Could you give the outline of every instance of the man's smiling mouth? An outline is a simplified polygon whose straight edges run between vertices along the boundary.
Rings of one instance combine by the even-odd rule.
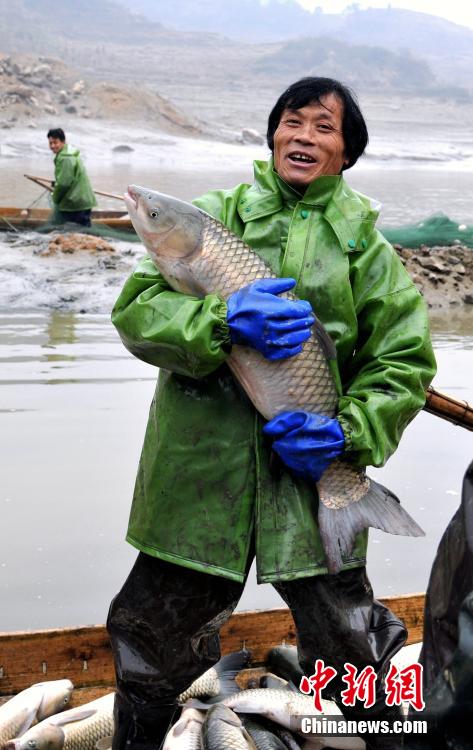
[[[293,162],[311,164],[316,163],[316,160],[310,155],[306,153],[302,152],[295,151],[288,154],[288,158]]]

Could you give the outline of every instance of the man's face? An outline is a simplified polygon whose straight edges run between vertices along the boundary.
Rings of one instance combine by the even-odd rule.
[[[320,102],[314,102],[297,110],[284,109],[274,136],[274,165],[277,172],[283,180],[298,191],[303,192],[312,181],[323,175],[337,175],[348,161],[345,156],[345,146],[342,132],[343,110],[343,102],[334,94],[330,93],[320,98]]]
[[[49,137],[48,140],[50,150],[55,154],[57,154],[65,145],[65,141],[63,141],[58,138]]]

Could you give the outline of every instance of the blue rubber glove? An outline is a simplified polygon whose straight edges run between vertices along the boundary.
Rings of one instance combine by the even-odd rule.
[[[269,278],[258,280],[230,295],[227,301],[227,319],[232,343],[250,346],[256,349],[267,359],[276,360],[294,356],[302,351],[302,345],[310,336],[310,327],[315,321],[310,303],[306,301],[281,298],[276,295],[291,290],[297,282],[292,278],[273,279]]]
[[[322,474],[332,461],[343,452],[345,443],[343,431],[337,419],[300,411],[295,412],[283,412],[268,422],[263,429],[264,434],[274,437],[273,449],[281,458],[284,463],[297,475],[309,480],[318,481]]]

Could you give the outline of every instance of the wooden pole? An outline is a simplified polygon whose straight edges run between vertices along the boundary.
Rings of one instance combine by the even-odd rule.
[[[473,407],[465,401],[459,401],[445,394],[440,393],[433,388],[429,387],[426,394],[426,402],[424,410],[451,422],[456,425],[461,426],[473,432]]]
[[[26,178],[47,189],[51,192],[53,191],[52,184],[53,181],[47,178],[24,174]],[[97,190],[92,190],[95,194],[107,197],[114,198],[118,200],[124,201],[124,197],[119,195]]]

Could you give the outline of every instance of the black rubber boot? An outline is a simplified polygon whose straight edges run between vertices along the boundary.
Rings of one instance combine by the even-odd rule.
[[[141,553],[122,589],[112,602],[107,622],[115,665],[117,684],[117,695],[115,703],[115,732],[112,750],[158,750],[168,730],[171,721],[176,722],[178,715],[176,709],[178,697],[189,685],[220,659],[219,631],[237,604],[243,588],[242,584],[175,565]]]
[[[160,706],[151,711],[147,710],[145,715],[140,715],[136,710],[131,708],[117,692],[115,697],[114,708],[114,723],[115,729],[112,744],[112,750],[160,750],[164,742],[166,735],[171,727],[177,720],[180,710],[177,706],[164,707]]]

